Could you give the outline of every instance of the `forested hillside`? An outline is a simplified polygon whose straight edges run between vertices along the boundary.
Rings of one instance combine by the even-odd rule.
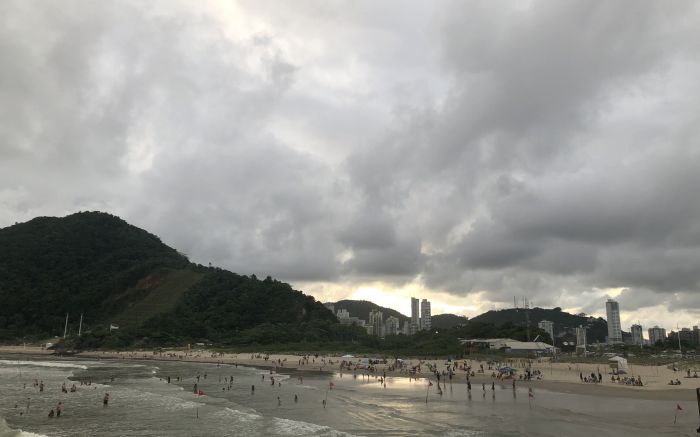
[[[84,314],[82,342],[97,346],[104,339],[110,324],[117,324],[120,329],[109,336],[110,340],[124,346],[145,339],[151,343],[207,339],[226,343],[255,342],[262,343],[279,341],[283,339],[332,338],[338,333],[331,327],[338,324],[331,313],[313,298],[293,289],[287,284],[267,278],[263,281],[222,270],[192,264],[181,254],[161,242],[159,238],[114,216],[98,212],[82,212],[62,218],[41,217],[0,230],[0,339],[41,338],[63,334],[66,313],[70,313],[69,331],[75,338],[80,313]]]

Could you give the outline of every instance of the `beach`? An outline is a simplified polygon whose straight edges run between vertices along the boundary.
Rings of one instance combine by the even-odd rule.
[[[549,380],[543,367],[544,379],[529,381],[505,381],[478,374],[471,379],[472,391],[467,390],[465,372],[441,381],[439,391],[436,378],[428,371],[414,377],[402,372],[382,369],[380,364],[374,373],[339,371],[335,357],[310,357],[309,364],[299,364],[300,356],[275,354],[265,360],[262,354],[224,354],[202,351],[190,353],[141,351],[137,352],[85,353],[72,357],[59,357],[25,350],[21,353],[0,352],[0,415],[7,421],[6,428],[41,435],[244,435],[260,436],[273,435],[461,436],[600,435],[684,435],[698,426],[693,391],[688,387],[665,389],[655,386],[632,388],[608,384],[575,383],[568,368],[558,369],[568,380]],[[67,409],[60,421],[47,418],[45,413],[62,400]],[[77,385],[76,393],[61,393],[61,384]],[[109,407],[103,409],[101,401],[107,391],[112,396]],[[47,384],[42,393],[32,385],[35,378]],[[27,398],[32,400],[28,415],[21,414]],[[677,404],[684,408],[673,425]],[[203,395],[195,395],[195,383]],[[557,375],[554,363],[551,373]],[[434,360],[437,366],[445,361]],[[423,360],[422,369],[429,364]]]
[[[591,395],[633,397],[644,399],[674,399],[691,400],[695,399],[695,389],[700,386],[700,378],[686,378],[682,371],[674,371],[666,366],[630,365],[628,376],[642,379],[643,386],[635,386],[611,382],[608,365],[598,363],[581,363],[551,362],[547,359],[531,360],[515,358],[509,363],[522,375],[527,367],[541,372],[541,379],[533,379],[527,382],[550,390]],[[206,350],[192,351],[173,350],[161,351],[146,350],[135,352],[85,352],[78,354],[79,357],[105,359],[138,359],[160,361],[175,361],[209,363],[236,364],[244,366],[285,370],[324,372],[341,372],[340,362],[358,363],[361,357],[345,358],[339,355],[309,355],[246,353],[219,353]],[[413,376],[420,378],[436,378],[429,369],[431,366],[441,371],[449,364],[446,360],[406,358],[405,368],[392,370],[393,360],[373,365],[375,374],[409,378],[408,368],[419,367],[420,371]],[[465,363],[474,370],[483,366],[484,373],[475,372],[470,378],[474,383],[489,383],[497,379],[492,377],[492,373],[497,372],[497,365],[490,366],[487,361],[465,359],[455,361],[461,365]],[[581,383],[581,375],[587,376],[592,373],[604,375],[601,383]],[[454,370],[453,383],[466,383],[466,371],[458,367]],[[668,385],[669,380],[680,380],[682,385]],[[523,383],[521,379],[516,379],[516,384]]]
[[[551,362],[548,358],[530,360],[522,358],[513,358],[507,365],[514,367],[517,374],[524,374],[526,367],[541,372],[541,379],[534,378],[526,382],[537,387],[569,393],[644,399],[689,400],[696,399],[695,389],[700,387],[700,378],[687,378],[685,371],[675,371],[667,366],[629,365],[628,376],[642,379],[643,386],[627,385],[611,381],[610,367],[600,363]],[[139,360],[237,365],[286,371],[341,373],[340,362],[358,363],[363,357],[344,358],[340,355],[311,355],[251,353],[223,353],[206,350],[191,350],[171,349],[167,350],[146,350],[122,352],[112,351],[89,351],[76,354],[80,358],[106,360]],[[409,379],[409,370],[415,366],[419,371],[410,377],[435,380],[434,374],[429,370],[431,366],[441,371],[449,364],[446,360],[406,358],[404,369],[392,369],[393,360],[373,365],[374,372],[359,369],[355,372]],[[465,364],[475,371],[483,365],[484,373],[477,372],[469,378],[474,384],[489,383],[499,380],[492,376],[499,366],[482,360],[472,360],[467,357],[456,361],[459,365],[453,372],[452,382],[456,384],[466,383],[466,371],[459,367]],[[50,355],[51,352],[38,347],[0,346],[0,354]],[[586,383],[581,381],[581,376],[593,374],[603,374],[602,383]],[[682,385],[668,385],[671,380],[680,380]],[[525,382],[516,377],[516,385]],[[346,367],[343,371],[353,373]]]

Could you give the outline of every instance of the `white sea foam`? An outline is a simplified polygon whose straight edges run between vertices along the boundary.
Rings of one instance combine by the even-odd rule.
[[[331,427],[311,423],[281,418],[275,418],[273,424],[273,431],[275,435],[286,436],[297,436],[301,435],[308,436],[319,436],[342,437],[354,437],[353,435],[330,428]]]
[[[482,431],[468,430],[449,430],[445,433],[445,437],[473,437],[471,436],[477,437],[484,436],[487,434],[486,433]]]
[[[215,417],[219,416],[220,417],[234,418],[238,422],[254,422],[263,419],[261,415],[253,413],[237,410],[226,407],[224,409],[210,414]]]
[[[11,429],[4,418],[0,418],[0,437],[48,437],[44,435],[23,431],[20,429]]]
[[[168,411],[174,411],[189,410],[207,405],[199,401],[195,394],[184,395],[192,399],[186,399],[182,397],[182,392],[179,391],[172,395],[164,393],[160,393],[144,391],[140,388],[138,389],[127,389],[123,391],[121,395],[130,402],[146,405],[150,407]]]
[[[88,367],[84,365],[71,363],[62,362],[44,361],[33,361],[11,360],[0,360],[0,365],[9,367],[14,366],[32,366],[39,367],[62,368],[66,368],[81,369],[86,370]]]

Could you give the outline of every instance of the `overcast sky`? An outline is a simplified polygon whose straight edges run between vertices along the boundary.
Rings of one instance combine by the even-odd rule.
[[[81,210],[105,210],[150,231],[197,262],[217,265],[243,274],[272,275],[320,299],[363,298],[410,313],[409,296],[431,298],[434,313],[451,312],[473,316],[491,308],[504,308],[525,296],[536,305],[603,315],[606,296],[619,298],[624,330],[639,319],[643,325],[694,325],[700,321],[700,7],[693,1],[537,2],[398,1],[100,2],[0,1],[0,227],[42,215],[62,216]]]

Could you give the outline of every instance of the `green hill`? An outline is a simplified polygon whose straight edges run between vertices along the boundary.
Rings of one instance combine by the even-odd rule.
[[[548,309],[538,308],[532,308],[527,310],[522,308],[509,308],[511,309],[495,310],[489,311],[471,319],[473,321],[489,323],[498,326],[500,326],[508,322],[516,326],[526,326],[526,321],[529,316],[530,326],[536,327],[539,322],[543,320],[548,320],[554,323],[555,336],[559,333],[565,330],[571,330],[580,325],[588,327],[587,334],[587,339],[589,343],[597,342],[604,342],[607,335],[607,322],[601,318],[593,318],[576,315],[561,311],[561,308]]]
[[[0,339],[39,338],[63,334],[66,313],[70,313],[69,332],[76,332],[80,312],[84,314],[84,336],[80,340],[97,346],[104,340],[110,324],[119,325],[120,329],[109,336],[110,341],[123,345],[145,340],[155,344],[203,338],[221,343],[254,342],[262,343],[279,341],[281,332],[289,341],[300,341],[310,338],[330,339],[338,333],[337,322],[331,313],[312,298],[278,281],[242,276],[220,269],[192,264],[181,254],[161,242],[159,238],[114,216],[98,212],[82,212],[61,218],[41,217],[0,230]]]
[[[453,314],[439,314],[431,317],[432,328],[441,329],[448,329],[459,326],[467,324],[469,319],[466,317]]]
[[[398,318],[401,324],[405,321],[410,320],[410,318],[393,309],[380,306],[372,302],[363,300],[341,300],[334,303],[335,309],[337,311],[341,309],[346,309],[352,317],[357,317],[366,321],[369,321],[369,313],[373,310],[378,310],[383,312],[383,319],[386,320],[390,315]]]

